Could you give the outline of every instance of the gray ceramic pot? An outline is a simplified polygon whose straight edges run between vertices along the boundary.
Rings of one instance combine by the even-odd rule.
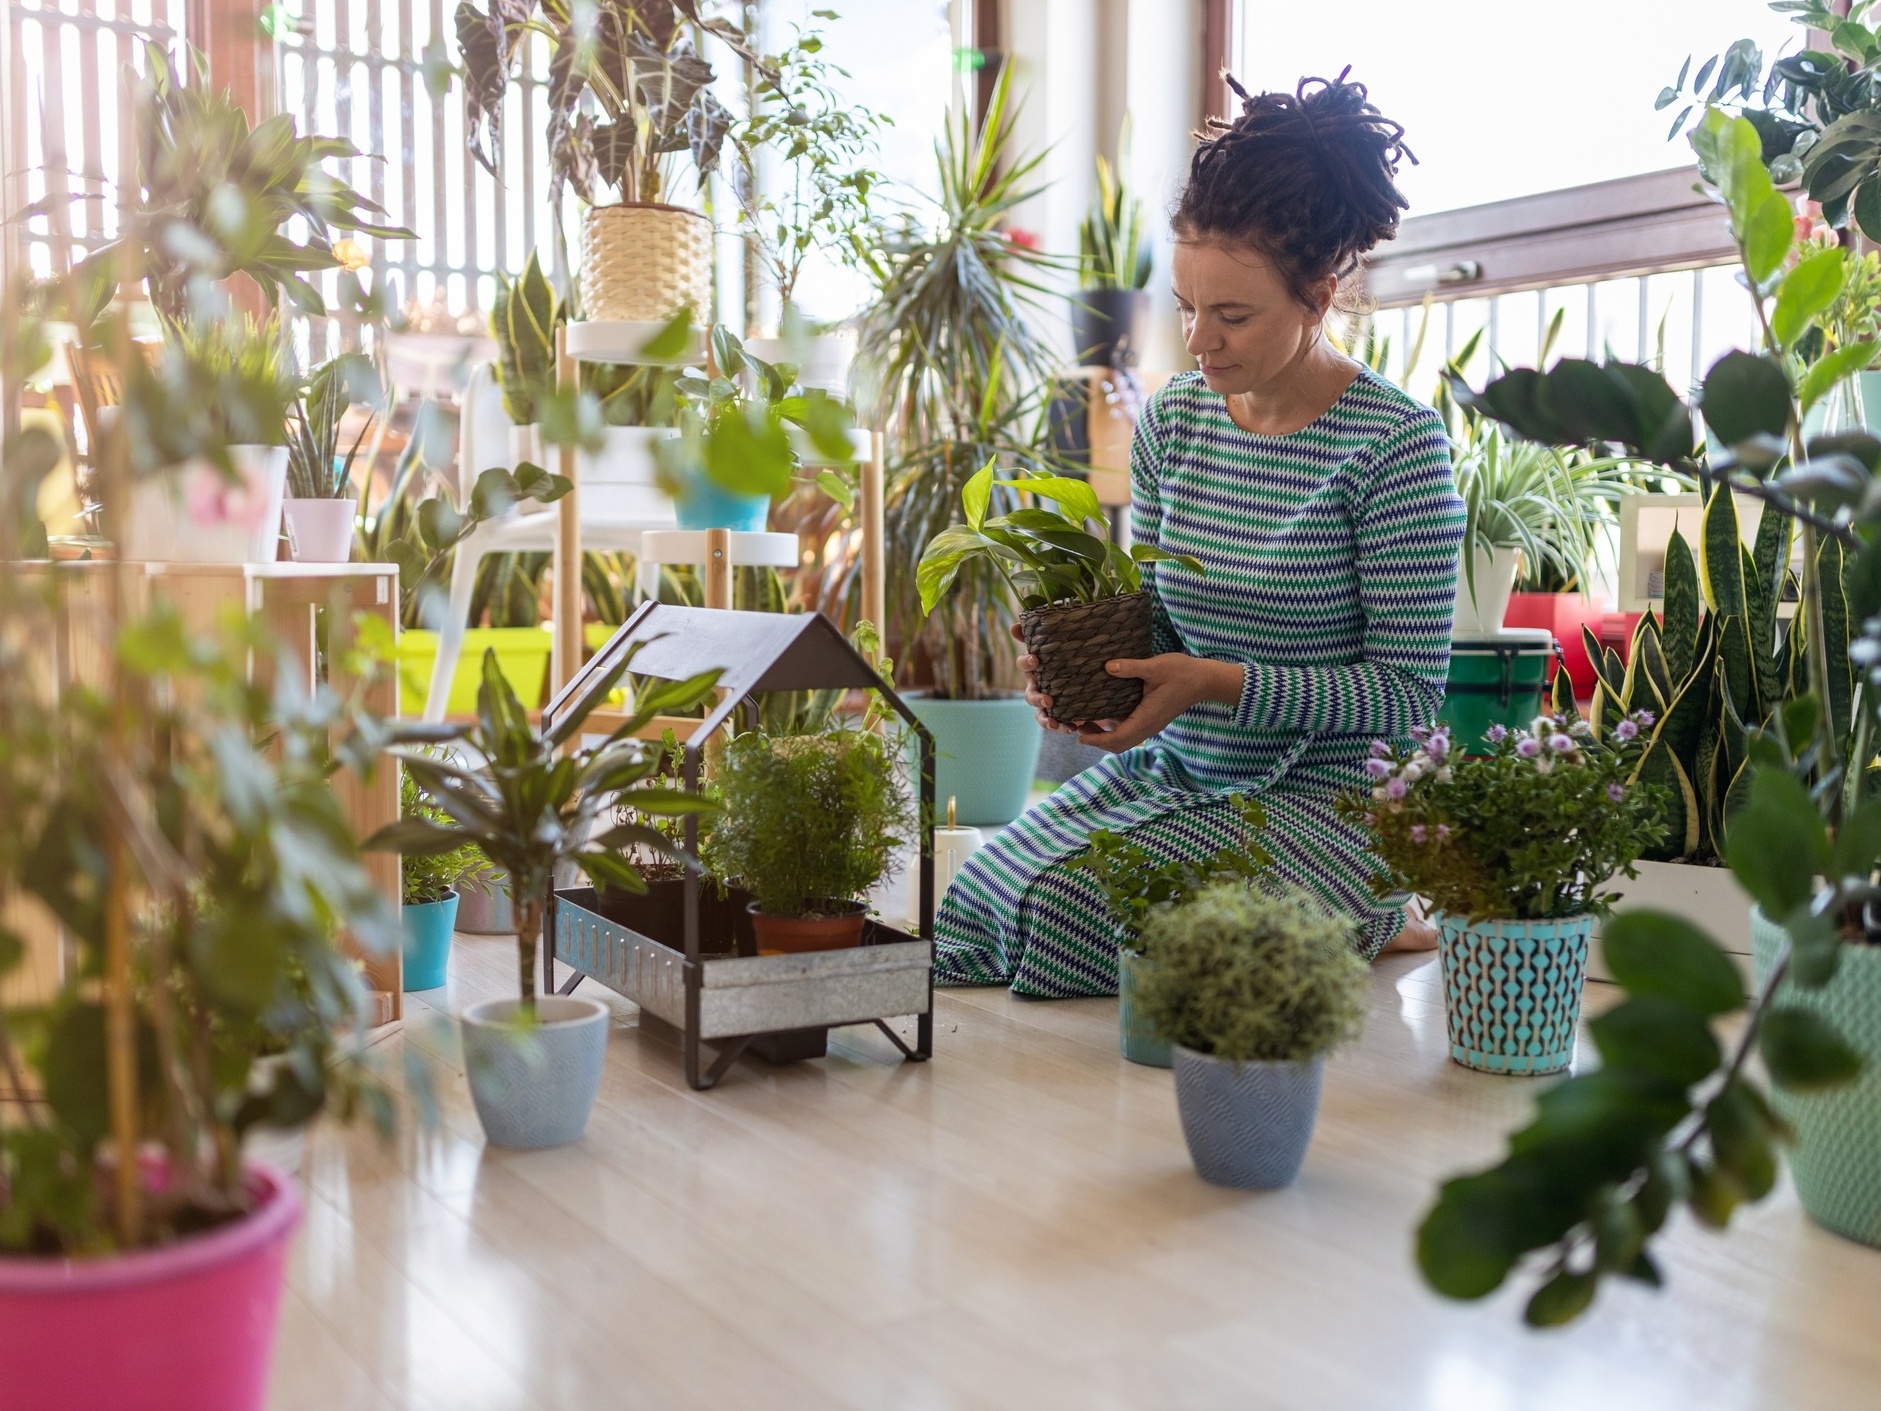
[[[543,1148],[571,1143],[582,1138],[598,1090],[609,1026],[609,1009],[596,1000],[548,995],[537,999],[537,1024],[525,1033],[515,1027],[518,999],[488,1000],[466,1009],[460,1016],[465,1064],[474,1102],[487,1137],[493,1145],[515,1148]]]
[[[1241,1189],[1272,1189],[1290,1184],[1300,1169],[1315,1126],[1324,1058],[1288,1063],[1250,1062],[1239,1065],[1177,1045],[1172,1053],[1175,1085],[1184,1135],[1198,1175],[1211,1183]]]

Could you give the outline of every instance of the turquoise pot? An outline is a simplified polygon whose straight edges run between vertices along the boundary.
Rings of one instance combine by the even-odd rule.
[[[1466,1067],[1500,1074],[1541,1075],[1566,1070],[1572,1060],[1594,917],[1588,915],[1537,921],[1493,920],[1471,923],[1445,916],[1438,916],[1444,1000],[1453,1060]]]
[[[1172,1067],[1172,1046],[1147,1024],[1137,1005],[1136,993],[1141,955],[1120,947],[1118,954],[1120,1050],[1126,1060],[1140,1065],[1166,1069]]]
[[[771,499],[765,495],[739,495],[726,491],[702,474],[695,474],[688,479],[673,500],[678,527],[687,530],[722,529],[745,532],[762,532],[766,530]]]
[[[953,701],[916,694],[903,699],[934,737],[937,759],[935,796],[938,815],[944,820],[949,798],[955,799],[957,822],[968,826],[999,825],[1011,822],[1024,811],[1037,771],[1043,731],[1032,708],[1018,695],[983,701]]]
[[[406,904],[401,909],[403,968],[403,990],[410,991],[437,989],[445,985],[450,947],[459,905],[459,896],[453,894],[441,901],[414,905]]]
[[[1844,945],[1834,978],[1815,990],[1799,988],[1786,978],[1774,993],[1776,1002],[1806,1009],[1827,1020],[1864,1059],[1863,1071],[1853,1082],[1821,1093],[1805,1094],[1774,1088],[1773,1099],[1777,1112],[1796,1132],[1789,1159],[1798,1196],[1809,1216],[1831,1231],[1871,1246],[1881,1246],[1881,946]],[[1751,913],[1752,944],[1757,980],[1760,988],[1787,938],[1755,908]]]

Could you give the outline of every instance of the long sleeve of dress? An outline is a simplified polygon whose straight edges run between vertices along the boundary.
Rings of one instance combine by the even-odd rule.
[[[1235,724],[1248,729],[1326,734],[1367,734],[1401,739],[1412,726],[1430,723],[1441,704],[1448,664],[1458,557],[1464,524],[1463,507],[1454,489],[1447,436],[1435,414],[1411,418],[1374,445],[1366,465],[1354,466],[1351,492],[1359,601],[1363,614],[1362,659],[1349,665],[1295,666],[1248,662],[1244,690],[1235,714]]]
[[[1155,545],[1161,542],[1161,507],[1156,476],[1165,450],[1154,398],[1144,404],[1133,433],[1130,457],[1131,483],[1131,542]],[[1152,594],[1152,654],[1183,652],[1185,648],[1173,626],[1159,596],[1155,595],[1153,572],[1145,571],[1144,585]]]

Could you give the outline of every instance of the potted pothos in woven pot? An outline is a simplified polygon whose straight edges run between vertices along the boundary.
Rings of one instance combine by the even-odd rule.
[[[1251,886],[1271,871],[1274,860],[1255,838],[1267,821],[1259,805],[1238,795],[1230,800],[1239,815],[1239,837],[1206,856],[1163,858],[1131,835],[1102,828],[1092,834],[1087,849],[1067,860],[1067,868],[1090,873],[1102,891],[1117,930],[1120,1052],[1127,1061],[1154,1067],[1171,1067],[1171,1045],[1145,1019],[1139,997],[1139,979],[1144,961],[1144,933],[1153,914],[1189,901],[1205,886],[1229,881]]]
[[[1414,731],[1415,747],[1405,752],[1376,741],[1365,766],[1372,783],[1339,799],[1338,813],[1369,829],[1384,870],[1373,882],[1381,897],[1410,892],[1430,902],[1438,920],[1445,1005],[1453,1059],[1464,1066],[1504,1074],[1545,1074],[1565,1070],[1572,1058],[1592,927],[1607,906],[1598,888],[1618,871],[1631,877],[1635,859],[1664,832],[1665,788],[1631,778],[1653,716],[1642,711],[1598,741],[1587,723],[1540,715],[1525,729],[1490,728],[1490,755],[1460,756],[1445,729]]]
[[[751,49],[741,28],[725,20],[705,17],[697,0],[599,0],[569,5],[557,0],[491,0],[487,12],[464,0],[456,10],[456,30],[465,79],[465,117],[472,153],[487,170],[498,176],[503,108],[529,34],[544,34],[554,50],[546,125],[551,167],[551,204],[559,209],[561,189],[571,187],[588,209],[583,217],[579,285],[583,316],[598,320],[664,321],[686,306],[702,316],[711,309],[713,230],[704,214],[664,201],[675,185],[677,158],[688,156],[701,183],[716,169],[734,116],[713,94],[714,69],[701,57],[696,43],[707,33],[763,73],[774,67]],[[619,192],[618,203],[600,203],[608,190]]]
[[[1138,987],[1145,1018],[1173,1047],[1177,1101],[1187,1145],[1199,1176],[1212,1183],[1242,1189],[1270,1189],[1290,1184],[1301,1167],[1315,1125],[1325,1054],[1358,1032],[1365,1012],[1369,968],[1352,947],[1354,921],[1327,912],[1315,899],[1297,890],[1270,897],[1238,880],[1208,885],[1187,902],[1152,913],[1144,928],[1145,957]]]
[[[1142,584],[1142,564],[1171,561],[1201,573],[1200,560],[1139,543],[1126,550],[1090,526],[1105,523],[1102,508],[1088,483],[1068,477],[1040,475],[998,481],[990,463],[969,479],[961,494],[965,523],[947,528],[930,541],[918,565],[917,580],[924,612],[932,613],[967,563],[988,562],[1005,580],[1021,606],[1019,635],[1039,664],[1035,674],[1040,692],[1051,698],[1050,717],[1065,724],[1125,719],[1142,699],[1141,680],[1110,675],[1106,663],[1152,656],[1153,596]],[[989,504],[995,484],[1054,506],[1024,505],[1003,515],[989,516]]]

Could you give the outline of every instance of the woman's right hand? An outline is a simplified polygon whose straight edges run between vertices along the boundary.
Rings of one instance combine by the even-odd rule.
[[[1036,677],[1038,658],[1027,652],[1019,656],[1017,664],[1025,676],[1025,701],[1035,709],[1039,723],[1047,730],[1074,735],[1083,733],[1083,725],[1061,723],[1051,718],[1048,712],[1053,699],[1040,691]],[[1010,630],[1014,639],[1023,643],[1024,637],[1020,625],[1014,624]]]

